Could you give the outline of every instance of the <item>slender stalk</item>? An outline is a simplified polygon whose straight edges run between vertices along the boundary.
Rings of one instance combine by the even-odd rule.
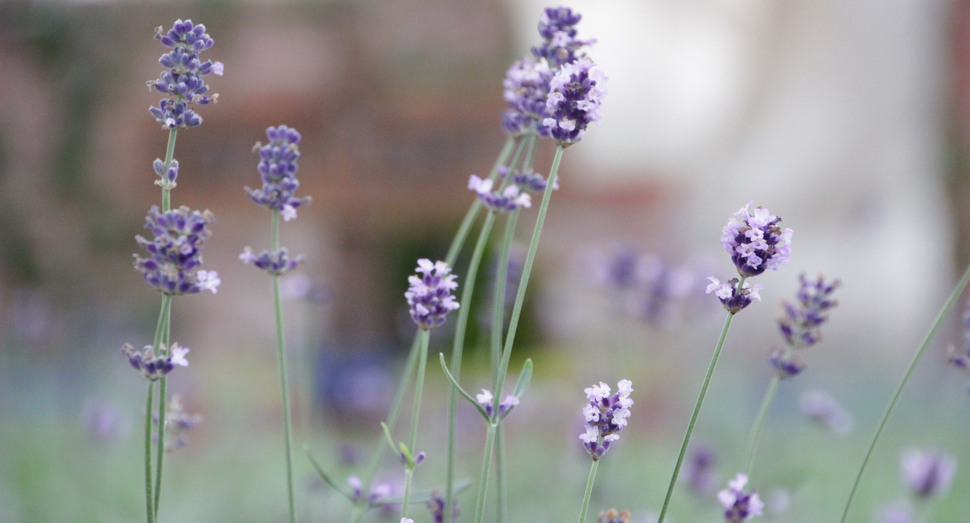
[[[768,411],[776,394],[778,385],[781,381],[778,374],[774,374],[763,399],[753,426],[749,434],[748,441],[746,448],[746,467],[745,470],[750,478],[753,471],[756,453],[765,424]]]
[[[152,452],[152,417],[154,386],[154,382],[148,380],[148,386],[146,396],[146,413],[144,449],[145,453],[145,483],[146,505],[147,523],[153,523],[155,520],[155,515],[153,495],[153,484],[151,452]]]
[[[410,385],[410,380],[416,366],[419,350],[420,332],[414,339],[400,377],[399,383],[385,422],[388,427],[392,428],[396,425],[405,392]],[[378,442],[379,444],[371,454],[371,459],[362,477],[362,495],[360,501],[355,505],[351,521],[359,522],[367,508],[368,494],[381,459],[388,446],[382,437]]]
[[[494,391],[499,391],[503,389],[516,332],[523,305],[524,299],[535,258],[542,229],[555,183],[564,149],[560,144],[556,149],[540,208],[538,212],[533,234],[523,267],[520,281],[512,311],[506,336],[502,359],[495,383]],[[497,413],[498,400],[494,405]],[[500,392],[496,392],[497,399]]]
[[[590,468],[579,518],[579,523],[583,523],[585,521],[587,514],[590,500],[599,462],[598,460],[592,460]]]
[[[475,523],[482,523],[484,520],[486,504],[485,502],[489,480],[492,452],[494,445],[496,434],[497,425],[494,423],[489,423],[487,432],[479,481],[479,489],[477,497]]]
[[[662,523],[667,512],[672,495],[698,416],[703,403],[712,377],[717,365],[721,351],[733,318],[734,314],[728,313],[714,350],[714,352],[689,421],[688,425],[668,487],[662,508],[657,523]],[[738,289],[743,288],[745,277],[736,284]]]
[[[411,430],[409,439],[408,448],[412,455],[416,455],[416,444],[419,425],[420,411],[426,367],[428,347],[430,336],[430,331],[421,329],[419,336],[419,352],[417,364],[417,372],[414,397],[412,408]],[[409,464],[406,470],[405,479],[405,496],[403,502],[402,517],[407,517],[413,471],[413,467]]]
[[[280,274],[274,274],[272,278],[276,332],[276,339],[280,390],[285,446],[286,471],[289,518],[291,522],[297,521],[295,506],[292,446],[292,428],[285,341],[281,294],[281,278]],[[274,209],[271,216],[271,247],[274,252],[280,250],[279,229],[280,212]]]
[[[841,522],[845,522],[866,468],[876,446],[882,434],[903,390],[910,378],[922,356],[941,324],[943,319],[955,303],[970,280],[970,266],[968,266],[947,300],[935,318],[910,362],[891,398],[883,415],[856,476],[843,512]]]
[[[167,389],[167,377],[163,376],[159,381],[159,392],[157,422],[158,431],[156,454],[156,463],[154,491],[154,507],[156,520],[160,504],[160,496],[165,448],[165,432]],[[172,295],[163,294],[159,320],[157,327],[154,344],[154,350],[156,354],[168,355],[170,340],[171,311]]]
[[[508,522],[508,483],[506,478],[507,472],[507,468],[505,448],[505,441],[504,426],[500,421],[496,428],[496,471],[498,522]]]
[[[450,368],[449,369],[456,381],[460,379],[464,340],[474,293],[474,286],[483,254],[495,220],[495,213],[488,213],[471,256],[463,288],[460,303],[464,305],[458,309],[458,317],[456,323]],[[445,496],[445,509],[446,519],[451,519],[454,490],[454,468],[456,445],[457,390],[451,386],[449,401],[449,424]]]

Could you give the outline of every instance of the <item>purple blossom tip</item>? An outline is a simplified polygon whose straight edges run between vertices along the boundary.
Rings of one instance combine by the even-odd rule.
[[[781,218],[771,214],[765,207],[757,206],[752,213],[749,209],[753,202],[749,203],[739,210],[723,229],[721,241],[725,249],[730,255],[741,277],[755,276],[769,269],[775,270],[789,261],[792,229],[782,229],[779,225]]]
[[[600,106],[606,94],[606,76],[594,62],[587,57],[581,57],[561,67],[550,81],[549,94],[546,101],[546,116],[542,121],[541,133],[554,139],[562,146],[568,146],[581,140],[586,131],[588,124],[600,121]]]
[[[717,497],[725,509],[724,513],[725,523],[740,523],[753,517],[762,515],[764,504],[755,491],[749,493],[744,490],[748,480],[747,474],[738,473],[736,477],[728,482],[728,488],[718,492]]]
[[[200,125],[203,120],[190,108],[189,104],[205,105],[217,101],[218,95],[209,93],[209,88],[204,79],[208,74],[222,75],[224,66],[221,62],[203,61],[198,54],[212,47],[214,42],[202,24],[193,24],[191,20],[176,20],[172,27],[167,33],[163,33],[161,28],[156,29],[155,37],[170,50],[161,56],[157,62],[165,68],[157,79],[149,82],[150,86],[166,96],[157,107],[150,107],[150,113],[164,129],[191,128]]]
[[[584,433],[580,434],[579,438],[583,443],[584,448],[594,461],[599,460],[609,449],[612,444],[619,439],[619,432],[627,425],[630,414],[630,408],[634,402],[629,396],[633,390],[631,381],[626,379],[618,381],[616,394],[612,393],[610,387],[603,382],[584,389],[589,401],[583,409],[583,414],[587,425]]]
[[[301,140],[300,132],[285,125],[280,126],[267,128],[266,133],[269,142],[264,145],[257,142],[254,148],[260,159],[257,167],[263,184],[259,191],[246,186],[245,190],[253,202],[274,211],[279,211],[285,222],[297,218],[297,209],[310,201],[309,197],[297,198],[295,194],[300,185],[296,175],[299,168],[300,151],[298,145]]]
[[[447,315],[451,311],[459,308],[459,304],[455,298],[453,292],[458,286],[455,275],[451,273],[451,268],[443,261],[432,262],[428,259],[420,259],[415,270],[417,275],[408,276],[409,288],[405,293],[411,316],[414,322],[423,330],[433,329],[443,324]]]

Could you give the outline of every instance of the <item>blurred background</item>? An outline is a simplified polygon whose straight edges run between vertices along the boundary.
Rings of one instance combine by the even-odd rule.
[[[268,247],[268,214],[250,203],[242,188],[259,184],[252,146],[270,125],[288,124],[302,132],[301,193],[314,201],[282,229],[283,244],[309,260],[287,279],[287,325],[296,400],[297,447],[305,446],[339,478],[360,472],[383,418],[413,333],[402,294],[417,257],[441,258],[469,203],[467,176],[487,173],[503,143],[501,82],[507,67],[537,42],[536,22],[546,3],[528,0],[251,1],[150,2],[0,0],[0,514],[0,521],[132,521],[142,517],[140,431],[145,385],[119,352],[122,344],[144,345],[152,336],[159,299],[130,266],[147,209],[160,200],[150,162],[163,155],[167,137],[146,110],[160,98],[144,85],[160,71],[154,28],[184,17],[205,25],[217,44],[203,56],[225,63],[225,77],[208,77],[220,103],[200,108],[203,126],[179,133],[176,155],[182,165],[173,204],[213,210],[217,221],[204,261],[224,282],[218,294],[175,299],[172,339],[192,348],[190,368],[173,373],[168,385],[203,421],[167,463],[161,518],[173,521],[283,521],[286,512],[269,279],[238,261],[243,246]],[[730,279],[733,269],[719,242],[721,227],[746,202],[766,206],[794,230],[792,261],[780,271],[760,276],[763,300],[737,317],[694,438],[716,456],[717,486],[739,469],[745,437],[770,376],[766,354],[782,342],[775,325],[781,299],[792,299],[801,273],[842,280],[823,344],[802,355],[809,369],[782,386],[766,427],[756,487],[779,496],[769,507],[776,521],[836,521],[873,429],[909,357],[970,256],[967,160],[970,119],[970,1],[578,0],[567,5],[583,14],[579,37],[598,40],[590,54],[610,77],[602,124],[567,151],[540,248],[515,358],[534,358],[534,386],[508,424],[514,521],[556,521],[575,517],[588,463],[577,442],[584,386],[630,378],[636,390],[632,424],[601,468],[591,510],[626,507],[642,520],[659,509],[685,425],[724,315],[714,299],[703,295],[707,275]],[[852,521],[873,521],[886,506],[907,496],[899,480],[899,454],[908,447],[943,447],[960,461],[953,491],[970,489],[968,377],[946,364],[947,344],[963,349],[960,301],[919,366],[866,476]],[[417,476],[420,489],[435,487],[440,469],[445,383],[432,364],[422,433],[430,457]],[[309,521],[343,521],[350,507],[297,455],[300,510]],[[802,394],[824,390],[843,405],[852,427],[818,428],[799,411]],[[674,497],[674,521],[716,521],[717,501],[684,488]],[[476,477],[484,427],[465,404],[460,452],[465,476]],[[968,521],[970,499],[952,494],[923,509],[928,521]],[[488,386],[481,335],[471,330],[466,389]],[[524,212],[519,235],[525,248],[535,210]],[[389,460],[381,479],[395,487],[401,470]],[[432,355],[451,344],[446,331],[434,333]],[[547,171],[553,146],[544,143],[537,167]],[[475,500],[468,491],[458,500],[468,520]]]

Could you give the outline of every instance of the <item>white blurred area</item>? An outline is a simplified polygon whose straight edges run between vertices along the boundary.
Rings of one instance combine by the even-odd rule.
[[[809,0],[778,2],[767,0],[578,0],[565,4],[582,14],[578,37],[598,39],[590,54],[611,78],[601,126],[590,131],[583,143],[567,151],[565,160],[576,173],[568,183],[591,192],[623,192],[644,182],[659,185],[665,197],[650,217],[662,217],[663,238],[643,238],[650,247],[684,253],[721,256],[722,278],[730,277],[730,265],[718,242],[721,226],[747,201],[765,206],[794,230],[792,262],[780,272],[759,277],[766,288],[762,315],[777,316],[777,302],[794,294],[800,272],[843,280],[828,340],[839,340],[862,359],[889,354],[910,354],[954,282],[952,228],[944,190],[945,3],[939,1]],[[523,50],[536,40],[535,19],[548,3],[535,0],[507,0]],[[563,304],[557,328],[580,330],[593,312],[571,300],[548,300]],[[636,228],[611,222],[585,232],[591,244],[615,234],[639,237]]]

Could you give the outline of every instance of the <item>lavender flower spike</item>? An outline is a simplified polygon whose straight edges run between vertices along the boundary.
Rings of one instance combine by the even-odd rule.
[[[619,433],[627,424],[627,419],[630,415],[630,408],[634,402],[629,396],[633,390],[631,381],[624,379],[618,382],[616,394],[612,394],[609,386],[602,382],[584,389],[589,402],[583,409],[583,413],[587,426],[586,431],[578,436],[584,447],[594,461],[598,461],[609,449],[613,442],[619,440]]]
[[[799,276],[800,284],[796,304],[786,301],[782,303],[784,314],[779,320],[779,328],[787,343],[787,348],[772,350],[770,362],[781,379],[799,374],[804,366],[795,354],[796,350],[812,346],[821,340],[821,327],[828,319],[827,312],[839,304],[831,297],[835,290],[841,283],[837,280],[827,283],[822,275],[812,281],[807,280],[804,274]]]
[[[592,60],[587,57],[582,57],[561,67],[550,82],[550,90],[546,104],[546,117],[542,122],[541,134],[554,138],[561,146],[566,147],[581,140],[589,123],[600,121],[600,105],[606,93],[606,76]]]
[[[503,119],[503,125],[506,131],[516,136],[532,133],[537,131],[539,124],[546,116],[546,102],[553,73],[546,60],[536,60],[530,56],[526,56],[512,64],[507,71],[503,86],[503,95],[508,107]]]
[[[542,44],[532,48],[532,54],[538,58],[544,58],[557,67],[573,61],[580,54],[583,47],[595,42],[594,40],[584,41],[576,38],[577,32],[576,26],[580,21],[582,17],[579,13],[574,13],[569,7],[551,7],[545,9],[542,14],[538,26],[538,31],[543,40]]]
[[[300,184],[296,177],[300,155],[298,144],[301,139],[300,133],[284,125],[267,128],[266,133],[269,142],[265,145],[258,142],[253,149],[258,151],[260,159],[258,167],[263,184],[262,189],[256,190],[246,187],[245,190],[254,203],[280,212],[285,221],[289,221],[297,217],[297,208],[309,202],[310,197],[298,198],[294,195]]]
[[[172,28],[165,34],[160,26],[156,30],[156,39],[171,50],[160,57],[159,62],[165,69],[156,80],[148,81],[148,86],[166,95],[157,106],[149,109],[151,114],[164,129],[192,128],[202,124],[202,120],[195,111],[189,108],[189,104],[205,105],[216,102],[218,98],[217,94],[208,95],[209,88],[205,82],[204,77],[209,74],[222,75],[224,67],[221,62],[201,61],[199,54],[213,46],[214,42],[206,32],[205,26],[201,24],[196,25],[190,20],[176,20]]]
[[[718,499],[724,507],[725,523],[740,523],[753,517],[762,515],[764,504],[758,496],[757,492],[746,493],[744,489],[749,478],[743,473],[739,473],[734,479],[728,482],[728,489],[722,490],[717,495]]]
[[[432,262],[428,259],[418,259],[418,266],[415,270],[419,274],[408,276],[409,288],[405,294],[412,319],[422,330],[431,330],[443,324],[448,313],[459,308],[459,304],[452,293],[458,286],[455,275],[451,274],[451,268],[443,261]]]
[[[760,206],[754,209],[753,214],[749,209],[753,202],[749,202],[746,206],[739,210],[723,229],[721,241],[726,251],[730,254],[739,274],[743,277],[757,276],[768,269],[776,270],[789,260],[792,230],[787,228],[783,230],[779,225],[781,218],[771,214],[766,208]]]
[[[201,249],[211,234],[209,227],[214,221],[212,213],[207,210],[202,212],[192,211],[185,206],[162,213],[157,206],[152,206],[146,218],[145,227],[152,231],[153,239],[149,240],[141,236],[136,236],[137,243],[148,252],[147,258],[135,255],[135,269],[142,273],[146,282],[159,291],[169,295],[196,294],[204,290],[216,293],[220,281],[216,272],[199,270],[202,263]]]

